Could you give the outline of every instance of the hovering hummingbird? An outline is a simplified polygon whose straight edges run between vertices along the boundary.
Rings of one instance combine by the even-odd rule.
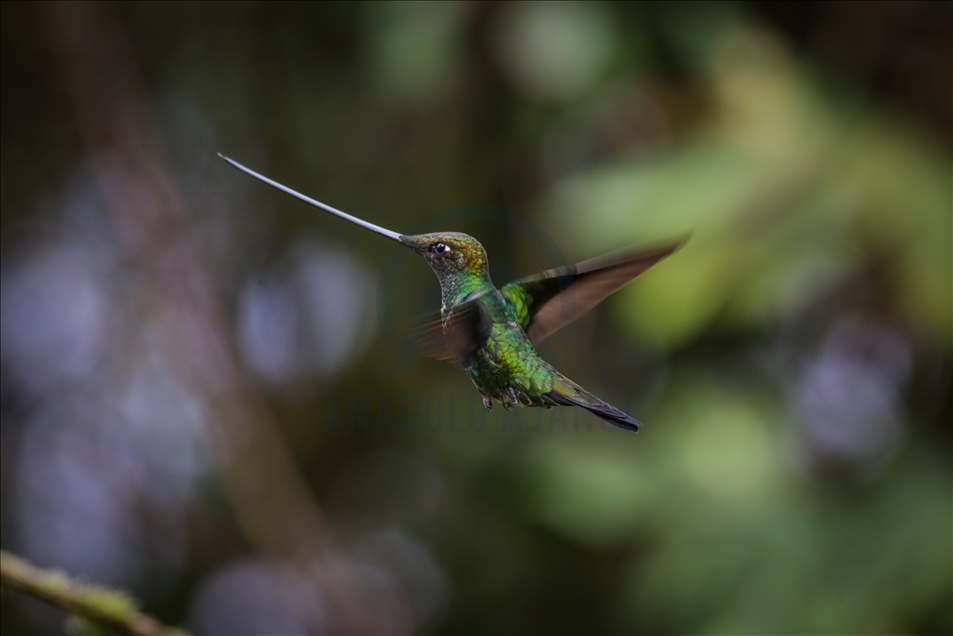
[[[453,360],[471,379],[481,394],[484,407],[489,411],[495,398],[506,408],[517,406],[578,406],[602,419],[629,431],[637,432],[642,423],[587,391],[560,373],[537,354],[533,346],[574,320],[653,265],[680,248],[681,241],[648,251],[617,253],[554,269],[513,281],[498,290],[490,279],[486,253],[482,245],[471,236],[456,232],[442,232],[414,235],[402,235],[370,223],[308,197],[262,175],[219,153],[220,157],[236,168],[307,203],[409,247],[428,263],[439,279],[442,295],[442,306],[438,316],[422,323],[417,336],[426,352],[439,359]]]

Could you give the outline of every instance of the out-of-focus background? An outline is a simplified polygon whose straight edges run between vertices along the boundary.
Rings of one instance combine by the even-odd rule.
[[[357,3],[353,4],[2,4],[2,191],[1,547],[84,580],[127,589],[161,620],[204,634],[389,633],[949,633],[953,628],[953,490],[951,272],[953,170],[953,5],[946,3],[671,3]],[[608,429],[573,409],[482,412],[469,380],[450,366],[415,355],[406,335],[417,313],[439,306],[437,281],[423,263],[394,244],[291,199],[225,165],[217,150],[334,206],[400,232],[465,230],[485,243],[496,283],[626,246],[652,245],[693,233],[684,248],[540,348],[568,376],[646,422],[639,436]],[[63,629],[62,614],[11,593],[3,601],[3,633],[54,633]]]

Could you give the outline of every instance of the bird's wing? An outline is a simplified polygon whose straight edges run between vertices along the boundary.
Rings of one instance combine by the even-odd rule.
[[[492,321],[479,298],[475,298],[452,309],[448,317],[444,319],[437,311],[419,318],[411,331],[420,351],[440,360],[454,360],[463,365],[469,360],[475,350],[481,346],[489,334],[492,327]]]
[[[554,332],[576,319],[643,272],[679,248],[686,239],[655,249],[620,252],[595,258],[573,265],[556,268],[510,282],[501,289],[501,293],[513,309],[521,325],[533,343],[538,343]]]

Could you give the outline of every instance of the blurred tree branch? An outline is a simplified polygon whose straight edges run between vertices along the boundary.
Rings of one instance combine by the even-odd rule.
[[[62,73],[80,133],[121,250],[129,256],[129,263],[142,277],[147,318],[161,338],[163,354],[179,380],[197,395],[202,405],[204,442],[241,529],[259,553],[299,573],[297,588],[303,592],[296,608],[307,625],[340,632],[398,633],[411,630],[382,604],[371,601],[377,595],[354,574],[347,556],[335,540],[278,427],[273,413],[257,392],[240,359],[227,309],[195,243],[194,220],[170,160],[136,61],[135,49],[113,4],[52,2],[41,5],[52,50]],[[329,600],[329,608],[318,601]]]
[[[90,622],[97,626],[116,630],[133,636],[182,635],[186,633],[181,630],[165,626],[153,617],[140,611],[133,599],[121,591],[88,584],[81,584],[71,580],[61,571],[38,569],[26,561],[5,551],[0,551],[0,579],[2,585],[16,590],[62,609],[68,613]]]

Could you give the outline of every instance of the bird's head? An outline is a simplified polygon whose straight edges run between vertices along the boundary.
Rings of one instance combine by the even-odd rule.
[[[482,245],[474,238],[466,234],[454,232],[440,232],[418,235],[403,235],[399,241],[424,258],[443,283],[444,277],[452,277],[463,274],[482,275],[487,271],[487,255]]]

